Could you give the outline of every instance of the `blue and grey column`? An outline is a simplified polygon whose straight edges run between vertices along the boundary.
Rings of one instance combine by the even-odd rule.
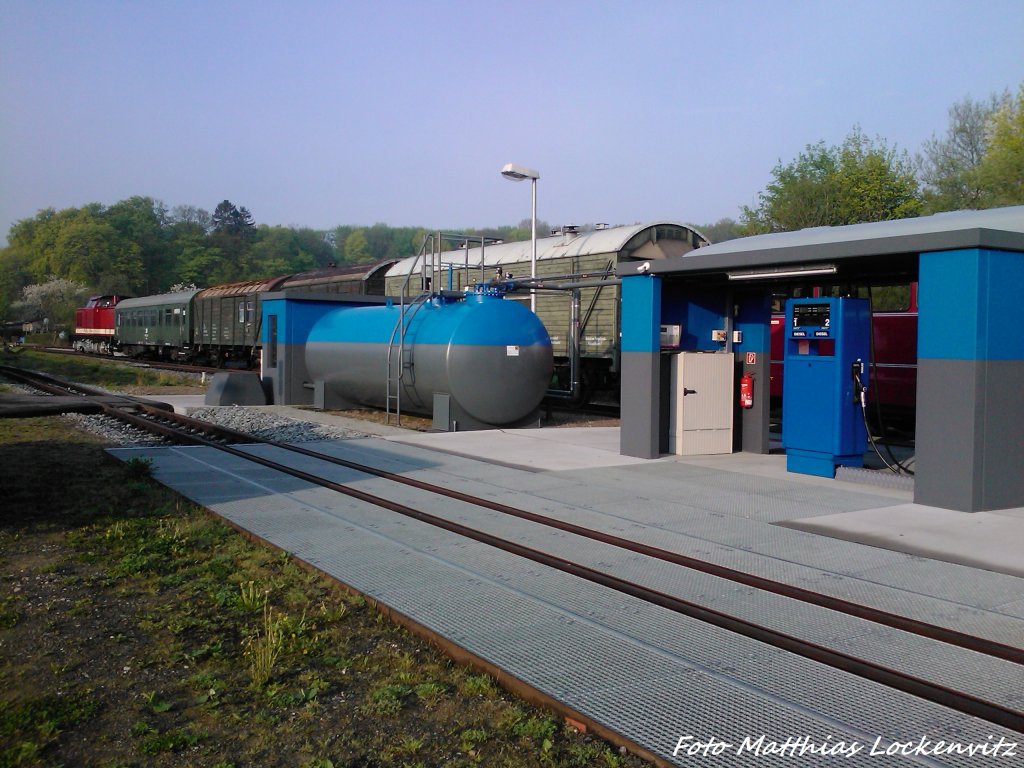
[[[1024,295],[1024,253],[977,248],[920,254],[919,271],[919,316],[915,503],[963,511],[982,511],[1024,506]]]
[[[660,443],[661,364],[660,357],[661,279],[652,275],[628,276],[622,280],[621,303],[621,413],[620,454],[642,458],[657,458],[660,454]]]

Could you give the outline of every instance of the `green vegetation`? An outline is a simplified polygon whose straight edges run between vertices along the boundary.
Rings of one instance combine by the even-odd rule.
[[[37,371],[91,386],[114,389],[129,387],[162,387],[195,385],[195,381],[187,376],[152,369],[126,365],[123,359],[119,360],[102,358],[77,357],[63,354],[53,354],[27,349],[15,354],[0,355],[0,362],[7,366]]]
[[[127,766],[474,766],[640,766],[641,762],[500,691],[489,677],[457,665],[378,614],[367,601],[241,535],[138,472],[107,456],[96,438],[75,431],[61,418],[0,420],[0,484],[6,491],[0,514],[0,666],[5,684],[0,692],[0,767],[67,765]]]
[[[787,164],[779,163],[772,171],[773,180],[759,196],[758,208],[743,208],[744,225],[749,234],[786,231],[817,226],[835,226],[868,221],[880,221],[918,216],[922,210],[918,186],[909,157],[889,148],[882,139],[871,140],[856,127],[840,147],[828,147],[822,142],[809,147],[795,160]]]

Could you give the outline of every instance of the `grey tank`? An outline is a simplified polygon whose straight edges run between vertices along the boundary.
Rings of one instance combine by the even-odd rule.
[[[431,415],[436,394],[449,395],[452,411],[483,426],[517,425],[536,411],[551,381],[552,353],[549,335],[537,316],[521,304],[486,294],[469,294],[464,296],[435,298],[407,312],[400,399],[402,411]],[[305,345],[306,365],[314,383],[324,388],[325,400],[381,407],[387,406],[389,342],[399,318],[398,306],[339,308],[316,322]],[[398,369],[399,344],[397,333],[391,348],[393,379]]]

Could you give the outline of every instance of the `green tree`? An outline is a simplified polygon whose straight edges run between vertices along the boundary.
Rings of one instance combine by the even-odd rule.
[[[923,188],[922,195],[926,209],[929,213],[983,207],[985,192],[981,179],[979,167],[987,146],[987,126],[1000,103],[1000,98],[993,96],[984,101],[975,101],[968,97],[949,108],[949,125],[945,135],[940,138],[934,135],[923,143],[922,152],[916,157]]]
[[[297,231],[290,228],[260,226],[258,233],[258,242],[254,244],[250,253],[250,278],[261,278],[287,274],[313,269],[318,263],[315,255],[304,247]]]
[[[221,251],[212,244],[203,226],[193,222],[179,221],[171,226],[171,234],[169,244],[169,257],[174,266],[172,283],[193,283],[198,286],[207,287],[213,284],[211,277],[224,271],[221,263],[223,258]]]
[[[343,249],[344,257],[345,261],[353,264],[364,262],[371,260],[367,239],[363,229],[356,229],[345,238]]]
[[[759,196],[758,208],[742,208],[742,225],[746,234],[788,231],[817,226],[832,226],[910,217],[920,215],[921,205],[917,182],[908,156],[888,147],[884,140],[867,138],[856,126],[840,147],[827,147],[824,142],[807,146],[797,159],[786,165],[779,163],[772,171],[773,180]]]
[[[988,196],[987,202],[993,206],[1024,204],[1024,84],[1021,84],[1016,97],[1007,97],[990,118],[987,149],[979,166],[979,174]]]
[[[163,203],[148,197],[135,196],[111,205],[102,216],[137,253],[141,263],[141,272],[135,290],[145,294],[159,293],[167,288],[173,278],[174,266],[169,257],[169,242],[170,231],[167,210]]]
[[[712,224],[702,225],[692,225],[695,229],[709,239],[710,243],[717,243],[738,238],[743,236],[743,229],[741,225],[731,218],[725,217]]]
[[[54,274],[91,287],[101,293],[115,293],[128,294],[143,285],[143,266],[140,246],[124,237],[109,223],[101,218],[83,214],[62,226],[50,262]]]

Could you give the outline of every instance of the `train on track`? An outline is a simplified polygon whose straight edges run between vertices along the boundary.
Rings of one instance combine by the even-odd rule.
[[[258,366],[261,342],[261,299],[267,292],[291,289],[341,294],[384,295],[384,274],[396,261],[388,260],[370,264],[335,266],[271,278],[136,298],[98,296],[90,298],[86,306],[77,310],[72,346],[79,351],[111,354],[116,351],[133,358],[199,363],[218,366],[231,365],[250,368]]]
[[[530,241],[501,243],[474,236],[430,234],[418,256],[369,264],[337,267],[177,293],[126,299],[114,296],[93,297],[77,314],[73,346],[84,351],[119,352],[134,357],[256,368],[261,354],[261,297],[272,291],[310,291],[413,298],[426,292],[471,290],[473,286],[500,284],[508,299],[529,303],[533,291],[537,315],[550,335],[554,359],[553,390],[572,393],[572,399],[583,403],[595,395],[614,400],[619,396],[620,289],[614,273],[618,264],[682,256],[710,242],[698,231],[681,223],[660,222],[630,226],[597,228],[586,233],[567,226],[537,241],[536,279],[529,279],[533,267]],[[804,282],[779,289],[772,319],[772,396],[782,396],[782,311],[785,298],[853,292],[873,298],[876,390],[880,403],[912,413],[916,389],[916,284],[877,286],[825,286]]]

